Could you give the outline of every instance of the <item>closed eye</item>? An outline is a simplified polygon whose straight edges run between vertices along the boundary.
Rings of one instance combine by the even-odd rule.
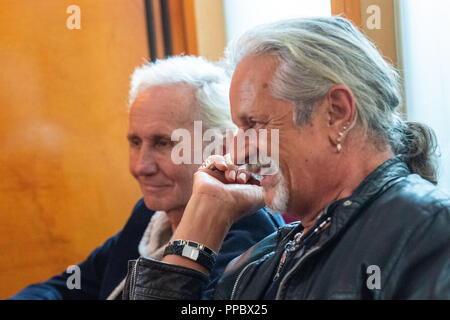
[[[249,122],[249,127],[251,128],[257,125],[258,123],[257,121],[250,119],[249,118],[248,124]]]
[[[173,141],[165,137],[157,137],[159,138],[155,139],[154,144],[153,144],[155,148],[163,148],[172,147],[173,145]]]
[[[140,138],[136,136],[132,135],[127,137],[129,142],[130,147],[138,147],[140,146],[142,142]]]
[[[246,121],[248,122],[248,127],[250,128],[254,128],[258,126],[263,126],[267,124],[267,122],[256,120],[252,118],[250,118]]]
[[[162,141],[157,141],[155,144],[156,147],[165,147],[169,145],[169,142],[167,141],[160,140]]]

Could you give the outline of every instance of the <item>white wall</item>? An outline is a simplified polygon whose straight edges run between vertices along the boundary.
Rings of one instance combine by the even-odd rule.
[[[312,16],[331,16],[331,1],[329,0],[241,0],[223,0],[224,4],[225,23],[226,27],[227,42],[237,37],[246,30],[256,25],[275,21],[290,18]]]
[[[408,120],[422,122],[432,127],[436,132],[441,152],[441,174],[440,185],[450,191],[450,54],[450,40],[449,36],[450,24],[450,1],[444,0],[425,1],[421,0],[401,0],[399,15],[400,19],[401,52],[402,67],[404,72],[405,83],[406,101]]]

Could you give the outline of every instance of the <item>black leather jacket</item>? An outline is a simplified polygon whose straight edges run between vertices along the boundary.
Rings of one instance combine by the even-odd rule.
[[[300,223],[294,223],[283,227],[251,248],[229,264],[216,288],[215,299],[450,299],[450,197],[435,186],[415,174],[411,174],[400,156],[387,161],[368,176],[349,198],[339,200],[329,205],[318,220],[316,225],[293,246],[293,239],[303,229]],[[207,277],[193,270],[146,259],[138,261],[141,272],[133,279],[136,287],[148,289],[149,294],[141,299],[170,298],[167,292],[176,291],[179,297],[193,299],[192,292],[199,292],[207,283]],[[283,259],[286,248],[294,248]]]

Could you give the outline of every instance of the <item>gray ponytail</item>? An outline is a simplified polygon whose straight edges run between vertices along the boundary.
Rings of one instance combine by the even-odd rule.
[[[395,154],[402,154],[411,172],[419,174],[423,178],[436,185],[438,181],[438,164],[437,159],[438,155],[437,150],[438,146],[436,137],[434,131],[429,127],[424,124],[416,122],[404,122],[401,132],[401,138],[393,145]]]

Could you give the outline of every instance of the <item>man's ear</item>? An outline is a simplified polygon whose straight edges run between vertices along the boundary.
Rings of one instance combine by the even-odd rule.
[[[353,122],[355,111],[355,99],[351,90],[347,87],[343,85],[337,85],[331,88],[330,88],[327,94],[329,105],[328,113],[329,115],[329,122],[330,126],[336,126],[340,128],[344,127],[345,125]]]
[[[327,94],[328,106],[327,108],[329,125],[329,139],[333,146],[338,146],[339,152],[344,139],[350,126],[354,119],[355,115],[355,104],[356,104],[354,96],[351,90],[347,87],[343,85],[336,85],[329,89]]]

